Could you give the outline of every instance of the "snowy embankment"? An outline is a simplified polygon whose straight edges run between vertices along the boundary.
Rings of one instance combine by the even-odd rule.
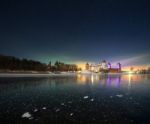
[[[87,75],[107,75],[105,74],[110,75],[116,75],[125,74],[123,73],[107,73],[97,72],[93,72],[86,70],[84,70],[80,72],[80,74]]]
[[[31,73],[0,73],[0,77],[46,77],[61,76],[74,76],[78,74],[83,75],[92,75],[90,74],[95,75],[107,75],[104,73],[96,73],[84,70],[79,73],[80,72],[52,72],[54,73],[50,72],[44,73],[38,73],[40,72],[36,73],[35,72],[33,73],[29,72]],[[109,75],[118,75],[123,74],[125,73],[106,73]]]
[[[56,76],[73,76],[77,74],[75,73],[70,72],[72,73],[68,72],[65,73],[66,72],[64,72],[62,73],[58,73],[60,74],[55,73],[43,74],[37,73],[39,74],[31,74],[33,73],[29,74],[25,74],[21,73],[22,74],[15,73],[17,74],[13,73],[0,73],[0,77],[43,77]]]

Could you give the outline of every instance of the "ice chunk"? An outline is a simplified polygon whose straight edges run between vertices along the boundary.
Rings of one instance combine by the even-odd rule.
[[[44,110],[46,110],[46,107],[41,108]]]
[[[70,116],[73,116],[74,114],[75,113],[70,113]]]
[[[110,98],[113,98],[113,96],[110,96]]]
[[[22,118],[31,118],[32,117],[30,113],[29,112],[25,112],[22,116]]]
[[[38,110],[39,109],[34,109],[34,112],[37,112]]]
[[[58,108],[57,107],[56,112],[59,112],[61,110]]]
[[[82,98],[87,99],[89,98],[89,96],[85,96]]]
[[[93,98],[89,100],[93,102],[95,100]]]
[[[73,103],[71,102],[73,101],[68,101],[69,104]]]
[[[62,103],[60,104],[63,106],[66,104]]]
[[[30,117],[29,120],[32,120],[33,118],[34,117]]]
[[[124,96],[121,94],[117,94],[119,95],[115,95],[120,98]]]

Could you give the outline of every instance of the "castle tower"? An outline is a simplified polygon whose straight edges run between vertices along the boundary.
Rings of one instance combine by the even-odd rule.
[[[87,70],[91,69],[90,68],[88,63],[86,63],[85,68]]]
[[[105,70],[109,69],[108,68],[108,66],[105,60],[103,60],[101,64],[101,68]]]
[[[119,63],[117,63],[118,67],[118,72],[121,72],[121,64]]]
[[[108,69],[111,69],[111,63],[108,63]]]

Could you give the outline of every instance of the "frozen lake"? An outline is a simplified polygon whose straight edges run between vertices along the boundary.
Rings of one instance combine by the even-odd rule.
[[[134,75],[130,74],[122,75],[83,75],[80,74],[76,75],[51,76],[43,76],[37,77],[39,76],[31,77],[33,76],[19,77],[10,76],[4,77],[0,77],[0,123],[7,124],[5,123],[12,124],[49,124],[97,124],[95,123],[104,124],[140,124],[144,124],[148,123],[149,119],[150,111],[150,75]]]

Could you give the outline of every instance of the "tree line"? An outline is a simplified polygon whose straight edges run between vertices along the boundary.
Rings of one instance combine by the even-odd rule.
[[[144,69],[138,70],[138,73],[143,74],[150,74],[150,67],[146,68],[148,69]]]
[[[49,71],[53,71],[51,72],[56,71],[66,71],[64,72],[69,71],[78,71],[82,69],[80,68],[78,68],[78,66],[74,64],[66,64],[62,62],[58,61],[57,60],[53,66],[51,63],[52,62],[49,62],[48,67]]]
[[[62,62],[56,61],[53,66],[50,61],[49,64],[42,63],[38,61],[26,59],[24,58],[25,59],[16,58],[18,57],[8,56],[0,55],[0,70],[9,70],[11,71],[16,70],[20,71],[18,70],[25,71],[53,71],[51,72],[56,71],[76,71],[80,70],[77,65],[73,64],[66,64]]]
[[[25,59],[20,59],[12,56],[8,56],[0,55],[0,69],[3,70],[22,70],[27,71],[27,70],[31,71],[29,70],[42,71],[46,71],[47,67],[46,64],[42,63],[38,61],[31,60]]]

